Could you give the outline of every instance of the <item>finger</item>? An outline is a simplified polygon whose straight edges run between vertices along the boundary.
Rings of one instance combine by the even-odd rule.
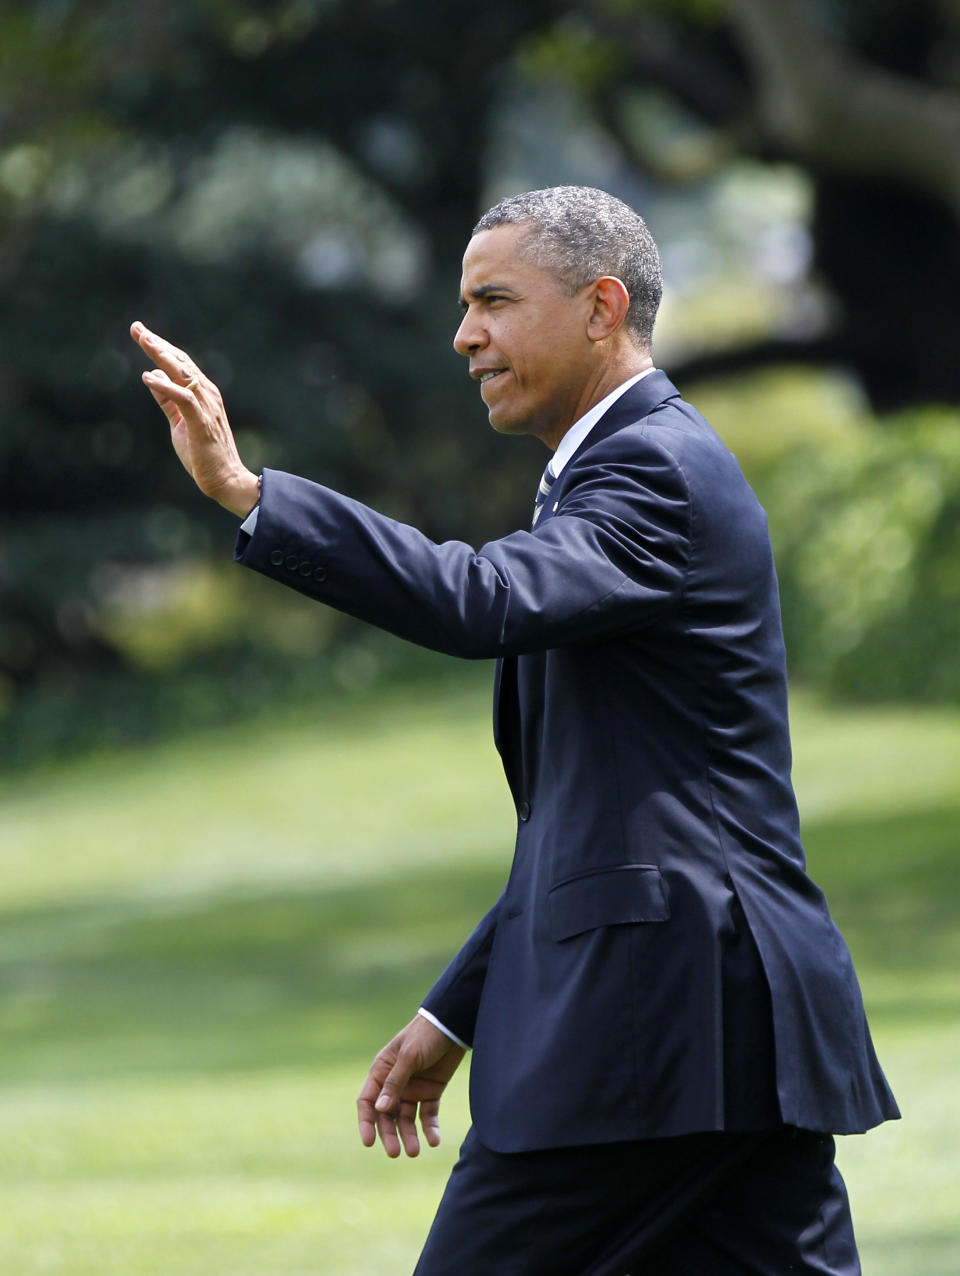
[[[402,1102],[396,1124],[398,1136],[408,1157],[415,1157],[419,1154],[420,1146],[416,1128],[416,1117],[417,1107],[416,1103]]]
[[[387,1155],[392,1158],[400,1156],[401,1146],[397,1135],[396,1100],[384,1087],[386,1080],[384,1070],[386,1066],[381,1053],[374,1062],[358,1097],[358,1117],[361,1139],[365,1146],[373,1146],[378,1135]]]
[[[198,406],[192,388],[181,385],[171,379],[164,371],[151,370],[142,374],[142,380],[158,404],[168,415],[171,404],[182,413],[186,410],[196,410]]]
[[[366,1080],[357,1099],[358,1123],[361,1140],[364,1146],[371,1147],[375,1145],[377,1132],[377,1115],[374,1104],[380,1092],[380,1082],[370,1073]]]
[[[400,1156],[401,1147],[397,1132],[398,1106],[398,1097],[387,1087],[386,1080],[373,1104],[377,1131],[385,1152],[391,1159]]]
[[[358,1126],[362,1144],[366,1147],[373,1147],[376,1141],[377,1127],[377,1119],[371,1104],[368,1111],[362,1111],[358,1113]]]
[[[131,328],[131,333],[144,351],[163,372],[177,385],[186,385],[192,381],[201,377],[200,371],[188,354],[145,327],[141,322],[137,321]]]
[[[144,373],[142,379],[152,397],[164,414],[172,430],[184,421],[179,407],[168,392],[169,381],[165,378],[163,381],[151,379],[155,376],[159,377],[161,374]]]
[[[190,362],[188,354],[155,332],[146,327],[142,322],[138,321],[131,328],[131,333],[143,349],[150,352],[150,357],[170,361],[176,367]]]
[[[357,1101],[358,1115],[358,1126],[362,1143],[367,1147],[372,1147],[376,1140],[377,1115],[372,1101],[361,1094]]]
[[[369,1120],[361,1115],[358,1122],[360,1136],[363,1146],[369,1148],[374,1146],[376,1142],[376,1120],[372,1116]]]
[[[381,1112],[377,1114],[377,1128],[381,1143],[388,1157],[395,1159],[400,1156],[401,1146],[397,1131],[397,1122],[392,1114]]]
[[[179,387],[164,373],[155,369],[150,369],[142,373],[141,379],[158,402],[169,397],[168,393],[175,393]]]
[[[399,1102],[409,1083],[416,1066],[415,1061],[405,1058],[402,1051],[382,1082],[380,1093],[375,1102],[375,1109],[381,1113],[395,1113],[398,1109]]]
[[[441,1141],[439,1122],[439,1100],[429,1100],[420,1103],[420,1122],[425,1140],[430,1147],[438,1147]]]

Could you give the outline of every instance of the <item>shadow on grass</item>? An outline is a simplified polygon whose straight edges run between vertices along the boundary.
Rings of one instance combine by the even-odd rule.
[[[461,865],[445,874],[434,870],[357,886],[247,891],[202,897],[102,899],[81,906],[7,914],[0,943],[0,1035],[0,1075],[7,1080],[61,1080],[162,1072],[248,1069],[330,1064],[371,1056],[415,1011],[426,991],[501,889],[503,867],[466,869]]]
[[[899,1020],[945,1018],[955,1022],[960,1012],[960,984],[954,974],[960,961],[960,893],[956,888],[960,851],[957,831],[960,826],[960,808],[946,806],[866,818],[850,818],[822,821],[808,829],[805,836],[810,872],[825,890],[833,913],[848,941],[865,985],[875,980],[889,988],[877,1009]],[[902,997],[892,991],[902,980]]]
[[[426,870],[347,886],[316,884],[208,895],[105,897],[77,906],[8,913],[0,937],[0,1076],[9,1081],[117,1077],[133,1074],[329,1065],[368,1057],[413,1014],[427,989],[500,890],[505,866],[499,856],[495,865]],[[852,947],[867,993],[887,981],[875,1009],[886,1018],[955,1018],[960,1012],[960,983],[946,976],[960,959],[960,898],[955,888],[960,810],[942,808],[867,819],[824,821],[806,830],[810,865]]]
[[[890,1273],[908,1273],[912,1276],[955,1276],[960,1267],[960,1236],[951,1232],[923,1231],[919,1232],[903,1229],[895,1234],[884,1236],[882,1244],[875,1243],[860,1246],[865,1271],[875,1268]]]

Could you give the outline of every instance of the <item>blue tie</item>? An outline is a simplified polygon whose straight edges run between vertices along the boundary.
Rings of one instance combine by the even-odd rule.
[[[536,526],[545,503],[557,476],[551,470],[552,458],[544,470],[539,484],[532,521],[532,527]]]

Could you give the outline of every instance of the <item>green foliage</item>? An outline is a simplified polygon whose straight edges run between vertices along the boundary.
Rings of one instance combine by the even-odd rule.
[[[20,5],[0,17],[0,350],[0,466],[7,477],[0,520],[0,713],[12,703],[28,714],[80,684],[139,678],[132,646],[104,618],[121,577],[134,595],[181,556],[196,560],[214,543],[227,556],[234,528],[194,492],[171,455],[162,419],[143,390],[127,325],[138,316],[189,349],[221,385],[248,462],[313,475],[401,517],[416,517],[428,534],[487,538],[520,503],[518,493],[492,477],[493,442],[462,362],[451,350],[459,254],[479,201],[481,147],[463,145],[495,88],[485,72],[507,57],[519,33],[544,18],[546,0],[521,13],[505,2],[471,47],[471,94],[461,91],[462,16],[437,1],[416,6],[224,0],[146,8],[111,1],[95,6],[72,3]]]
[[[398,682],[411,683],[438,677],[435,655],[333,615],[315,605],[268,610],[259,617],[246,610],[233,635],[223,632],[219,615],[215,627],[206,605],[198,612],[178,609],[187,600],[177,599],[177,609],[156,620],[158,631],[153,635],[149,616],[120,637],[136,667],[51,679],[15,704],[0,705],[6,716],[0,719],[0,763],[7,771],[31,767],[47,759],[120,748],[137,748],[187,732],[222,726],[255,733],[279,715],[310,719],[327,714],[330,701],[346,695],[360,705]]]
[[[886,697],[960,701],[960,420],[955,413],[930,409],[909,414],[831,447],[800,450],[780,464],[764,487],[773,526],[789,655],[795,672],[836,692],[861,698]]]
[[[816,454],[854,449],[863,432],[875,429],[858,390],[851,379],[810,369],[780,367],[698,384],[691,388],[688,397],[716,429],[737,458],[749,481],[765,495],[771,471],[800,451]]]
[[[534,80],[556,81],[574,86],[581,92],[588,94],[597,90],[623,69],[625,61],[624,51],[611,40],[601,38],[585,19],[575,14],[567,14],[547,30],[531,36],[517,50],[518,67]]]
[[[828,691],[862,700],[907,699],[960,702],[960,414],[946,409],[924,409],[877,421],[866,410],[860,396],[848,379],[783,368],[697,387],[692,397],[734,452],[768,511],[778,570],[788,656],[793,674]]]
[[[857,260],[871,287],[881,258],[889,297],[878,307],[858,271],[833,314],[844,334],[836,351],[900,403],[925,394],[935,369],[951,370],[953,224],[943,212],[919,235],[893,232],[871,190],[861,191],[869,217],[843,188],[825,218],[812,180],[753,123],[755,86],[722,0],[605,0],[597,4],[494,0],[479,12],[436,0],[276,0],[171,0],[163,5],[43,0],[4,5],[0,18],[0,465],[6,479],[0,518],[0,758],[35,756],[37,749],[146,738],[155,730],[237,716],[255,695],[300,696],[313,657],[336,649],[340,622],[250,616],[208,561],[227,557],[234,526],[195,495],[170,453],[162,421],[143,389],[126,325],[138,315],[190,349],[221,384],[248,463],[305,472],[438,536],[481,541],[523,524],[541,458],[536,444],[512,467],[450,347],[462,240],[492,186],[583,180],[610,185],[643,208],[664,242],[671,281],[662,330],[667,359],[813,328],[823,318],[804,272],[808,228],[818,265]],[[878,677],[884,663],[925,668],[922,694],[953,694],[957,680],[940,648],[952,648],[949,509],[926,541],[906,508],[893,511],[916,566],[919,638],[882,603],[886,566],[843,601],[864,599],[866,636],[841,628],[830,566],[801,562],[771,498],[771,515],[785,550],[785,591],[801,590],[810,624],[790,635],[798,669],[850,690],[911,692],[915,676]],[[913,15],[909,50],[891,11],[853,26],[877,27],[879,49],[905,50],[919,80],[931,49],[940,65],[943,33]],[[869,324],[923,298],[897,336],[913,335],[913,349],[887,359],[889,334]],[[819,436],[828,432],[809,395],[794,402],[782,385],[768,407],[778,423],[808,411]],[[160,582],[179,582],[179,604],[149,615],[137,602]],[[846,526],[822,548],[858,559],[855,532]],[[913,273],[923,245],[928,281],[941,280],[936,307]],[[688,181],[683,199],[663,193],[669,172]],[[781,455],[774,443],[757,472]]]
[[[437,971],[497,894],[508,866],[512,823],[510,799],[489,737],[489,668],[462,667],[435,657],[434,676],[453,666],[462,676],[426,694],[422,685],[358,700],[330,698],[298,722],[205,733],[137,753],[115,751],[18,776],[0,785],[4,889],[0,912],[0,1133],[0,1270],[23,1276],[367,1276],[409,1273],[466,1125],[466,1075],[456,1077],[444,1105],[442,1149],[396,1164],[358,1144],[354,1100],[371,1056],[410,1014]],[[953,883],[960,794],[956,713],[877,709],[836,712],[804,697],[794,704],[796,777],[812,874],[824,887],[855,954],[878,1049],[907,1119],[840,1146],[865,1266],[875,1276],[954,1276],[960,1257],[954,1193],[960,1144],[955,1113],[960,916]]]

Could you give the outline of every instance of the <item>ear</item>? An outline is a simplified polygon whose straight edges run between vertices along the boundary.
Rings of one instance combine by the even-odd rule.
[[[605,276],[596,280],[592,286],[592,307],[588,320],[587,337],[593,341],[600,341],[609,337],[622,326],[626,318],[630,303],[630,297],[627,289],[621,280],[613,276]]]

